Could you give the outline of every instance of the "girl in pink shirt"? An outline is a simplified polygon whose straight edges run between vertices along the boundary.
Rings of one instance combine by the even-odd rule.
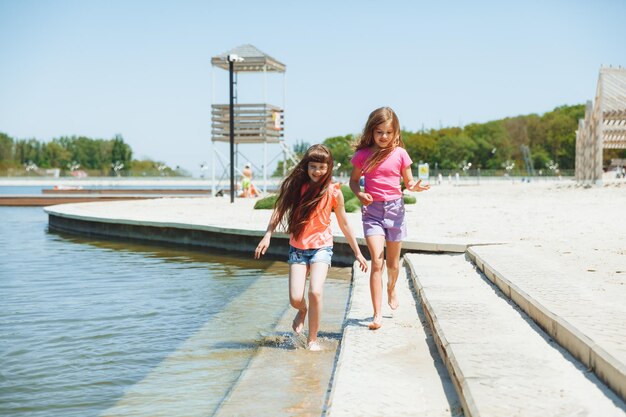
[[[334,210],[340,228],[344,235],[363,271],[367,271],[367,264],[359,248],[355,237],[348,223],[342,194],[339,189],[340,184],[331,184],[333,165],[332,154],[325,145],[313,145],[306,152],[302,159],[281,184],[277,200],[265,235],[255,250],[255,259],[265,254],[269,246],[272,233],[280,224],[290,235],[289,266],[289,284],[290,304],[298,310],[292,324],[295,333],[300,334],[303,329],[307,312],[309,312],[309,330],[307,345],[310,350],[320,350],[317,336],[322,308],[323,286],[331,263],[333,240],[330,215]],[[304,296],[307,274],[309,274],[308,309]]]
[[[375,110],[370,114],[360,139],[356,146],[356,152],[352,160],[353,168],[350,180],[350,187],[362,203],[362,217],[364,234],[371,257],[370,289],[374,312],[373,320],[368,327],[374,331],[382,326],[382,274],[385,263],[385,245],[388,253],[386,262],[388,278],[387,290],[389,306],[394,310],[398,308],[395,286],[398,277],[402,240],[406,237],[405,212],[400,182],[402,178],[408,190],[418,192],[428,190],[429,185],[421,185],[421,180],[416,182],[413,178],[410,166],[412,162],[403,146],[399,121],[394,111],[387,106]],[[365,188],[362,192],[359,182],[363,174],[365,181]]]

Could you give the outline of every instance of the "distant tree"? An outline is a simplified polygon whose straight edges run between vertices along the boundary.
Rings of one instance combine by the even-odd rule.
[[[43,145],[43,152],[45,163],[46,164],[41,166],[52,167],[66,167],[71,161],[71,156],[70,152],[66,149],[59,143],[55,140]]]
[[[351,134],[343,136],[338,136],[325,139],[323,142],[330,150],[333,156],[335,168],[337,173],[342,172],[348,173],[353,169],[350,161],[354,153],[353,143],[355,138]]]
[[[552,159],[562,167],[574,168],[575,160],[575,132],[578,126],[578,119],[584,117],[584,109],[582,105],[578,109],[573,106],[561,106],[550,112],[545,114],[541,119],[546,131],[546,142],[544,148],[552,155]]]
[[[548,163],[551,159],[549,154],[547,150],[543,148],[539,147],[531,148],[531,155],[533,162],[533,164],[536,170],[544,169]]]
[[[4,133],[0,132],[0,165],[7,167],[13,164],[13,152],[14,142],[11,137]]]
[[[417,162],[421,161],[435,163],[440,161],[435,161],[435,156],[437,145],[437,137],[430,132],[417,132],[415,133],[403,130],[402,133],[402,138],[406,148],[407,152],[414,161]]]
[[[302,141],[304,140],[299,140],[294,144],[292,148],[295,153],[299,156],[303,156],[311,145],[307,142]]]
[[[132,160],[129,165],[125,168],[129,175],[136,176],[189,176],[191,175],[179,167],[173,168],[170,167],[165,163],[161,161],[155,161],[148,159],[142,160]]]
[[[34,139],[24,139],[20,140],[17,140],[15,144],[15,157],[19,165],[23,165],[27,163],[32,162],[38,165],[41,163],[41,151],[42,143]]]
[[[459,136],[455,137],[445,136],[438,141],[438,146],[436,155],[438,155],[439,165],[440,169],[459,169],[463,161],[471,161],[474,159],[471,147],[476,145],[472,141],[465,137]]]
[[[499,169],[505,160],[511,159],[512,150],[511,141],[509,134],[502,121],[494,121],[481,124],[471,124],[464,127],[464,134],[472,140],[476,146],[473,154],[473,164],[478,167],[482,167],[488,169]]]
[[[459,169],[462,161],[471,162],[475,161],[475,153],[478,147],[471,139],[464,134],[461,128],[447,128],[443,129],[439,129],[438,133],[439,137],[434,155],[441,169]]]
[[[132,151],[130,147],[125,143],[121,135],[118,134],[114,136],[111,153],[111,162],[114,163],[119,161],[126,166],[129,167],[132,159]]]

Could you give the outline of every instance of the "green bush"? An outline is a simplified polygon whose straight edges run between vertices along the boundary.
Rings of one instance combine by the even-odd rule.
[[[358,198],[357,197],[353,197],[345,202],[345,208],[346,212],[350,213],[353,212],[360,210],[361,204]]]
[[[255,203],[254,208],[255,209],[273,209],[276,201],[277,199],[277,195],[273,194],[259,200]]]
[[[361,204],[350,188],[346,185],[341,185],[341,191],[344,197],[345,206],[346,212],[354,212],[360,210]],[[277,198],[277,195],[274,194],[257,201],[254,206],[254,209],[273,209]]]
[[[356,197],[352,190],[351,190],[349,186],[344,184],[343,186],[342,184],[340,189],[342,193],[344,198],[344,202],[347,202],[352,199]]]
[[[403,200],[405,204],[416,204],[416,197],[411,195],[403,195]]]

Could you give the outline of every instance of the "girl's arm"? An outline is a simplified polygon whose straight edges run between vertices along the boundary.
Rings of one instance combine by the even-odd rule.
[[[257,247],[255,251],[255,259],[259,259],[263,255],[265,254],[270,244],[271,235],[275,229],[278,224],[278,217],[277,219],[278,214],[275,209],[273,212],[264,236]]]
[[[402,176],[407,189],[411,191],[419,192],[428,190],[431,187],[428,185],[421,185],[422,180],[418,180],[417,182],[414,180],[410,166],[406,166],[402,171]]]
[[[354,166],[351,173],[350,182],[350,188],[365,207],[373,202],[372,196],[368,193],[362,192],[360,187],[359,180],[360,182],[361,173],[360,169]]]
[[[337,206],[334,211],[340,228],[343,234],[346,238],[359,264],[360,268],[363,272],[367,272],[367,263],[361,252],[355,237],[349,224],[345,210],[343,194],[339,191],[337,198]]]

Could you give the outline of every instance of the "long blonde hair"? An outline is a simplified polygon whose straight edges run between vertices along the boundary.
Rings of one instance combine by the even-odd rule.
[[[333,157],[328,147],[318,144],[310,147],[299,162],[282,182],[275,205],[276,215],[275,226],[280,225],[297,239],[299,238],[314,211],[327,191],[332,179],[333,165]],[[323,163],[327,164],[328,169],[326,174],[317,182],[312,182],[308,174],[308,166],[309,162]],[[306,184],[310,185],[302,195],[302,188]]]
[[[374,135],[375,128],[381,124],[391,123],[393,131],[394,138],[391,146],[374,151],[368,158],[363,165],[362,172],[369,172],[386,159],[397,146],[404,147],[401,137],[401,133],[399,120],[395,112],[389,107],[381,107],[371,112],[369,116],[360,138],[355,147],[356,151],[375,146]]]

